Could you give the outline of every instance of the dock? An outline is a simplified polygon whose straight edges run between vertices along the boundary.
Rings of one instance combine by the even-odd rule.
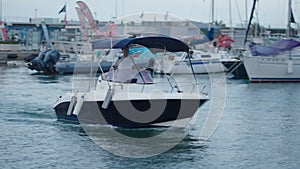
[[[24,58],[30,55],[34,54],[38,54],[40,52],[38,51],[20,51],[16,50],[18,51],[0,51],[0,64],[7,64],[8,61],[24,61]]]

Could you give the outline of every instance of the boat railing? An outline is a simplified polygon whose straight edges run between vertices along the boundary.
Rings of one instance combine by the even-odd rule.
[[[87,92],[87,91],[96,89],[96,88],[98,77],[89,77],[78,75],[76,75],[76,76],[72,78],[72,90],[73,94],[75,92],[81,91],[82,92]]]
[[[202,92],[206,87],[206,81],[205,83],[194,81],[192,76],[189,78],[183,78],[185,79],[175,77],[173,76],[167,75],[166,81],[158,81],[160,82],[155,81],[154,83],[158,86],[168,86],[168,89],[163,90],[167,93],[175,93],[173,92],[180,93],[204,93]],[[201,92],[199,89],[200,84],[202,87],[203,85]]]
[[[164,78],[155,77],[155,74],[152,81],[151,79],[151,83],[139,83],[135,80],[120,81],[116,81],[116,79],[112,80],[113,79],[112,74],[101,74],[99,78],[99,82],[103,81],[107,82],[107,85],[113,88],[122,90],[127,91],[128,88],[141,93],[148,93],[152,91],[154,90],[152,89],[159,89],[164,93],[205,93],[203,92],[206,86],[206,83],[194,82],[189,81],[191,80],[178,80],[172,77]],[[199,85],[203,86],[201,92],[199,89]],[[157,75],[160,76],[162,75]]]
[[[153,80],[149,71],[147,70],[142,70],[138,71],[134,69],[115,69],[117,70],[112,70],[101,75],[103,80],[119,83],[129,83],[146,84],[153,84]]]

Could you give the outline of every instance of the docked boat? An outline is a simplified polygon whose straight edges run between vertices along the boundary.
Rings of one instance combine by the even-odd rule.
[[[26,60],[28,61],[27,66],[29,69],[49,74],[56,73],[54,64],[55,65],[58,62],[61,55],[63,55],[57,50],[53,50],[47,49],[45,50],[40,52],[37,57],[30,59],[32,60]],[[66,54],[68,58],[69,56],[70,58],[69,54]]]
[[[101,69],[105,72],[109,70],[116,58],[115,56],[105,57],[106,59],[101,62],[100,64],[99,59],[100,58],[96,58],[97,61],[91,62],[91,58],[89,57],[83,56],[87,54],[64,53],[62,53],[56,50],[46,50],[41,52],[40,52],[38,56],[29,60],[27,60],[27,67],[32,70],[33,70],[47,74],[62,74],[85,73],[89,73],[91,68],[91,67],[97,72],[101,72]],[[98,57],[102,57],[104,56],[100,56]]]
[[[291,23],[294,20],[292,10],[292,1],[288,0],[288,24],[286,34],[286,39],[279,40],[269,45],[260,44],[254,43],[249,44],[249,50],[247,51],[243,60],[245,68],[251,82],[300,82],[300,51],[298,47],[300,46],[300,42],[291,38]],[[256,3],[256,1],[254,1],[246,35],[245,44],[247,40],[247,36],[253,15]]]
[[[77,55],[70,57],[60,57],[59,61],[55,64],[55,71],[60,74],[64,74],[83,73],[89,73],[91,69],[91,68],[95,71],[93,72],[101,73],[101,71],[105,72],[109,71],[109,70],[116,58],[117,57],[113,55],[115,54],[109,54],[114,52],[108,52],[109,57],[101,56],[100,56],[92,62],[92,58],[88,56],[86,57],[82,55]],[[100,62],[99,60],[103,57],[107,58],[103,60]],[[83,54],[86,55],[88,54]]]
[[[283,40],[279,40],[270,46],[265,46],[254,44],[250,44],[251,56],[244,56],[243,60],[247,73],[251,82],[293,82],[300,81],[300,52],[297,48],[300,44],[298,41],[291,39],[287,39]]]
[[[55,68],[56,72],[60,74],[64,74],[83,73],[89,73],[91,68],[98,72],[101,72],[100,67],[102,68],[104,72],[108,71],[112,65],[113,62],[111,61],[103,61],[100,65],[97,63],[91,63],[91,61],[75,61],[71,62],[61,61],[56,63]]]
[[[82,124],[93,124],[108,125],[132,128],[137,128],[188,125],[189,121],[193,118],[199,108],[209,99],[207,95],[198,91],[198,83],[194,76],[184,76],[158,75],[152,74],[147,67],[139,67],[134,61],[131,55],[127,56],[125,50],[127,48],[147,48],[154,58],[148,57],[151,64],[158,56],[173,53],[185,53],[189,55],[189,47],[183,42],[175,38],[156,36],[146,37],[129,38],[123,39],[113,45],[113,49],[122,49],[124,54],[119,56],[120,60],[114,63],[113,68],[108,72],[99,75],[95,89],[89,88],[89,91],[80,91],[67,93],[59,97],[54,107],[58,120],[68,120],[80,122]],[[97,41],[91,46],[94,50],[98,48]],[[134,66],[121,66],[121,63],[131,64]]]
[[[154,68],[156,73],[182,74],[192,73],[192,68],[194,72],[195,73],[200,74],[215,73],[222,72],[226,71],[226,69],[220,60],[219,54],[217,53],[204,52],[199,50],[191,50],[189,56],[188,54],[188,58],[184,53],[179,57],[177,57],[173,55],[165,55],[159,58],[158,63],[155,64],[155,68]]]
[[[73,55],[75,56],[67,57],[60,57],[59,61],[55,64],[55,71],[60,74],[73,74],[74,72],[79,73],[86,73],[90,72],[91,67],[97,71],[98,71],[98,63],[96,62],[91,62],[91,60],[79,60],[77,55]]]

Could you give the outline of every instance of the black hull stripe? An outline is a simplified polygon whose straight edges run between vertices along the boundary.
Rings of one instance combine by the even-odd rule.
[[[57,116],[58,120],[79,121],[82,123],[111,125],[123,127],[148,127],[156,123],[160,123],[183,119],[192,117],[196,112],[199,107],[208,100],[189,99],[191,100],[168,100],[163,111],[154,119],[149,122],[149,116],[146,115],[141,117],[144,122],[130,120],[122,115],[117,108],[116,105],[124,105],[129,104],[128,101],[120,101],[116,102],[112,101],[107,109],[102,108],[103,101],[93,102],[84,102],[84,103],[78,117],[75,115],[67,115],[68,108],[69,106],[69,102],[64,102],[59,104],[54,108]],[[135,101],[131,101],[131,104],[138,110],[142,112],[148,110],[151,105],[148,100],[139,100]],[[154,104],[156,103],[165,102],[164,100],[156,100]],[[182,104],[185,107],[181,107]]]

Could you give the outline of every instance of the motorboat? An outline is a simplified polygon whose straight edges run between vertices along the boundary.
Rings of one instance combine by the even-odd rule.
[[[108,125],[120,127],[133,128],[163,127],[170,126],[183,126],[189,123],[197,113],[200,107],[209,100],[208,96],[198,89],[200,84],[194,76],[185,76],[159,75],[152,73],[148,66],[142,67],[136,64],[132,56],[126,57],[122,54],[119,56],[120,62],[115,62],[110,71],[98,75],[95,89],[91,87],[86,91],[80,91],[70,92],[60,96],[56,102],[54,108],[58,120],[63,120],[79,122],[82,124],[87,124]],[[190,48],[184,42],[174,38],[157,36],[139,37],[121,39],[113,44],[112,48],[124,50],[126,48],[147,48],[153,57],[148,57],[151,64],[160,56],[172,53],[185,53],[188,57]],[[126,69],[121,69],[119,64],[124,63],[125,58],[129,58],[132,62],[133,66]],[[95,41],[92,45],[92,49],[95,50],[99,48],[99,42]]]
[[[51,74],[56,73],[54,64],[55,65],[58,62],[60,57],[62,54],[57,50],[56,50],[47,49],[40,52],[37,57],[31,58],[30,60],[26,60],[28,61],[27,66],[29,69],[34,70],[39,72],[43,72],[49,74]],[[69,54],[65,54],[68,55],[69,58]]]
[[[173,55],[165,55],[161,57],[158,59],[158,63],[155,64],[155,72],[158,73],[181,74],[185,74],[192,73],[191,68],[193,69],[194,73],[199,74],[217,73],[226,71],[226,69],[220,60],[219,54],[218,53],[214,53],[206,52],[199,50],[191,50],[189,55],[188,56],[183,53],[182,53],[180,57],[177,57]]]
[[[46,50],[41,52],[40,52],[38,56],[27,61],[27,66],[29,69],[45,73],[46,74],[62,74],[85,73],[89,73],[91,68],[91,67],[96,71],[100,73],[101,69],[105,72],[109,70],[116,58],[117,57],[112,54],[114,52],[107,51],[102,53],[109,55],[109,57],[105,57],[105,59],[101,61],[101,63],[98,61],[103,57],[102,55],[95,57],[95,61],[91,63],[91,58],[89,54],[62,53],[56,50]]]
[[[89,73],[91,69],[91,68],[96,72],[101,73],[101,69],[104,72],[110,71],[109,70],[116,58],[115,53],[108,50],[108,51],[101,52],[100,56],[98,51],[98,54],[93,62],[90,54],[79,54],[72,57],[60,57],[59,61],[55,64],[55,71],[60,74],[64,74],[83,73]],[[100,61],[101,57],[105,57],[105,59]],[[104,56],[107,55],[109,56]]]

